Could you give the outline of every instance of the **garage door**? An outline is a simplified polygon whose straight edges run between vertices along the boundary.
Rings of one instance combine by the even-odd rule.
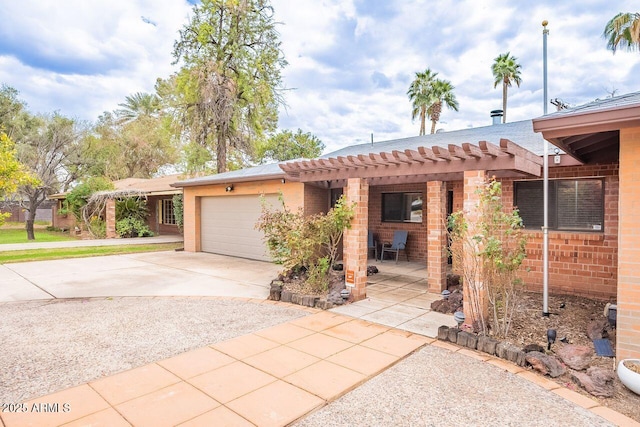
[[[263,233],[255,229],[255,225],[261,213],[261,207],[260,196],[256,195],[243,196],[202,197],[201,202],[201,251],[259,260],[270,261],[266,246],[263,241]],[[278,206],[279,201],[277,195],[265,195],[267,202],[273,206]]]

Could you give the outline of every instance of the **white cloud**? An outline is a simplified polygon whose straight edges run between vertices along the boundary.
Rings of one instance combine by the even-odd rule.
[[[496,55],[509,51],[522,63],[522,86],[509,88],[508,121],[528,119],[542,114],[542,19],[549,19],[549,95],[574,105],[587,102],[616,89],[618,94],[640,90],[638,52],[610,54],[601,35],[605,22],[620,11],[637,11],[637,3],[629,0],[608,2],[598,0],[518,2],[504,0],[440,2],[422,0],[386,2],[375,0],[299,0],[272,0],[284,52],[289,65],[283,72],[286,93],[287,107],[281,109],[280,126],[312,132],[321,138],[329,151],[350,144],[369,141],[371,131],[376,141],[417,135],[418,123],[412,123],[406,90],[415,73],[429,67],[453,83],[460,106],[458,113],[445,109],[438,127],[447,130],[490,124],[489,110],[501,107],[501,88],[494,88],[490,67]],[[138,91],[152,91],[156,78],[168,76],[173,70],[171,51],[179,29],[184,25],[191,8],[186,0],[60,0],[53,2],[22,0],[0,2],[0,15],[9,17],[0,29],[0,81],[16,87],[34,111],[60,111],[65,114],[93,121],[102,111],[115,109],[125,96]]]

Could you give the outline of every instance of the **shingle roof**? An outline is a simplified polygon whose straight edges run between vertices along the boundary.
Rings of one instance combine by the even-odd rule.
[[[459,130],[379,142],[361,144],[347,147],[321,156],[323,158],[351,155],[387,152],[395,150],[415,149],[420,146],[427,148],[438,146],[445,148],[450,144],[458,145],[467,142],[475,144],[481,141],[487,141],[499,145],[500,138],[505,138],[538,155],[543,155],[543,146],[544,140],[540,134],[533,132],[532,120],[521,121]]]
[[[272,163],[270,164],[260,165],[239,170],[189,179],[181,181],[175,183],[174,186],[178,187],[222,183],[248,181],[258,179],[262,179],[262,180],[271,178],[275,179],[284,177],[285,173],[280,168],[278,163]]]
[[[628,106],[640,104],[640,92],[636,92],[605,99],[600,99],[578,106],[555,112],[554,112],[543,117],[545,118],[560,117],[570,115],[579,114],[618,108]]]
[[[349,146],[321,156],[323,158],[351,155],[387,152],[395,150],[415,149],[420,146],[428,148],[439,146],[445,148],[450,144],[461,144],[467,142],[475,144],[481,141],[487,141],[499,145],[500,138],[506,138],[537,155],[543,155],[543,146],[544,140],[540,134],[534,132],[531,119],[510,123],[493,125],[413,137],[370,143]],[[285,177],[285,173],[280,169],[279,163],[272,163],[219,174],[189,179],[175,183],[177,187],[256,180],[273,179]]]

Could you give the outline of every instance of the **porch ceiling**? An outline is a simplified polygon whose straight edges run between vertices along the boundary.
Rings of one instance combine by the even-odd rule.
[[[365,178],[373,185],[416,182],[461,180],[464,171],[475,170],[485,170],[498,177],[541,176],[542,158],[507,139],[501,139],[498,146],[486,141],[479,141],[477,145],[466,143],[459,145],[451,144],[446,148],[436,146],[429,148],[420,146],[415,150],[384,152],[288,162],[279,165],[290,179],[302,182],[341,182],[349,178]]]

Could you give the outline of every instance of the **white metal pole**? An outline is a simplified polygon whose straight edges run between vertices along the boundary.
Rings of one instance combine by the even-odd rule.
[[[548,214],[548,196],[549,198],[548,190],[549,178],[548,173],[549,163],[548,159],[549,147],[548,142],[545,138],[544,143],[543,174],[543,264],[543,316],[549,316],[548,301],[549,255]],[[545,116],[547,113],[548,96],[547,89],[547,37],[550,31],[547,29],[548,21],[544,20],[542,23],[543,27],[543,67],[544,105],[543,110]]]

